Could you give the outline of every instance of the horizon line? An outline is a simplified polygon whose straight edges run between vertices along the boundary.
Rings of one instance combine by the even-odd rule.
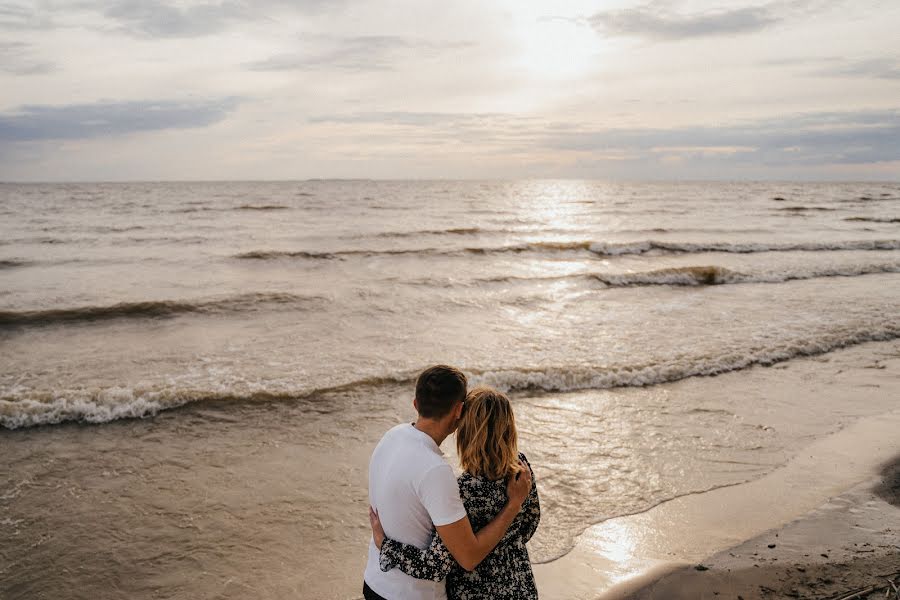
[[[874,183],[891,184],[900,184],[900,178],[840,179],[803,179],[729,178],[687,178],[683,179],[667,178],[649,178],[643,179],[629,178],[553,177],[503,177],[491,178],[439,177],[411,177],[407,178],[385,177],[311,177],[294,179],[288,178],[234,179],[83,179],[61,180],[0,180],[0,185],[60,185],[83,184],[149,184],[172,183],[194,184],[205,183],[304,183],[327,182],[501,182],[546,181],[575,181],[617,183],[749,183],[852,184]]]

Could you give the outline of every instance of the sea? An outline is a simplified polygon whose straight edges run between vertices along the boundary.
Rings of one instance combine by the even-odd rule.
[[[411,422],[414,378],[425,367],[442,362],[460,367],[473,385],[491,385],[511,394],[523,450],[535,465],[543,522],[529,547],[533,562],[549,562],[569,552],[584,528],[609,518],[643,511],[669,499],[756,479],[783,464],[810,443],[858,419],[898,409],[900,401],[871,384],[842,383],[829,358],[851,351],[873,365],[900,349],[900,183],[501,181],[310,180],[283,182],[0,184],[0,598],[359,598],[367,541],[367,461],[381,434],[396,423]],[[442,445],[449,461],[455,462],[453,437]],[[791,365],[820,361],[792,375]]]

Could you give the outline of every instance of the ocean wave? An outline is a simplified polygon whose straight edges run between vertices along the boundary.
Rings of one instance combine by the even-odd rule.
[[[632,254],[643,254],[653,251],[658,251],[662,253],[681,254],[715,252],[744,254],[749,253],[807,251],[811,252],[824,251],[859,250],[867,251],[876,250],[893,250],[900,249],[900,240],[857,240],[830,242],[761,243],[705,242],[694,243],[690,242],[672,242],[652,240],[618,243],[591,243],[588,250],[596,254],[610,256]]]
[[[843,219],[844,221],[859,222],[887,223],[900,223],[900,218],[888,218],[866,217],[848,217]]]
[[[467,228],[433,229],[423,230],[382,232],[371,236],[378,238],[403,238],[414,237],[422,235],[473,235],[481,233],[515,233],[511,230],[487,230],[477,227],[469,227]]]
[[[172,210],[173,213],[184,213],[207,212],[220,210],[222,209],[212,207],[202,206],[193,206],[195,207],[181,208]]]
[[[8,269],[20,267],[27,266],[32,263],[28,261],[14,259],[2,259],[0,262],[0,269]]]
[[[232,258],[252,260],[268,260],[284,258],[336,259],[338,255],[343,253],[316,252],[312,251],[289,251],[267,250],[260,250],[258,251],[251,251],[237,254]]]
[[[462,252],[468,254],[489,254],[512,253],[539,252],[545,251],[557,252],[589,250],[593,242],[587,241],[537,241],[510,245],[487,247],[467,247],[457,251],[449,251],[445,252],[450,254]]]
[[[603,389],[619,387],[641,387],[671,382],[697,376],[712,376],[758,365],[766,366],[799,357],[819,355],[858,344],[880,341],[888,341],[900,338],[900,323],[885,323],[848,331],[831,333],[816,339],[790,341],[780,345],[737,350],[720,356],[684,361],[675,360],[641,365],[629,365],[602,367],[547,367],[524,369],[502,369],[479,372],[472,378],[476,384],[489,385],[508,392],[526,391],[563,392],[590,389]]]
[[[146,227],[138,225],[133,225],[129,226],[95,226],[90,228],[93,232],[100,233],[117,233],[133,231],[146,229]]]
[[[837,209],[828,207],[812,206],[788,206],[784,207],[780,207],[772,210],[790,212],[828,212],[837,210]]]
[[[796,280],[836,277],[851,277],[882,273],[900,273],[900,263],[893,263],[865,264],[787,269],[779,271],[752,273],[744,273],[719,266],[691,266],[667,268],[644,272],[637,272],[621,274],[594,274],[593,277],[610,286],[618,287],[660,285],[693,286],[752,283],[779,283]]]
[[[687,266],[660,269],[644,272],[637,272],[618,274],[595,274],[591,276],[605,284],[614,287],[621,287],[659,285],[692,286],[713,285],[741,282],[748,276],[720,266]]]
[[[814,339],[788,340],[778,345],[737,349],[717,356],[682,357],[666,361],[619,365],[571,366],[564,365],[528,368],[467,369],[472,385],[490,385],[509,392],[564,392],[580,390],[651,386],[698,376],[711,376],[756,366],[765,366],[801,357],[818,355],[859,344],[900,338],[900,323],[867,323],[855,329],[831,332]],[[88,390],[82,388],[49,392],[24,389],[9,391],[0,396],[0,426],[11,429],[76,421],[98,424],[120,419],[154,416],[161,411],[195,403],[213,402],[242,403],[315,401],[326,396],[371,387],[390,385],[412,385],[415,373],[371,377],[336,386],[316,389],[250,389],[245,391],[168,387],[133,388],[122,386]]]
[[[190,313],[206,314],[250,311],[274,305],[307,305],[323,299],[316,296],[302,296],[284,293],[249,293],[217,298],[187,301],[175,300],[166,300],[127,302],[108,305],[25,311],[0,311],[0,327],[16,327],[50,325],[64,323],[130,318],[134,319],[167,317]]]
[[[341,385],[322,388],[267,389],[262,384],[250,389],[239,391],[212,387],[205,389],[199,387],[181,388],[176,386],[142,387],[113,386],[108,388],[86,389],[82,388],[56,391],[44,391],[21,389],[0,396],[0,426],[10,429],[63,423],[72,421],[99,424],[121,419],[151,417],[163,411],[194,403],[224,403],[228,404],[294,402],[307,401],[313,404],[316,398],[362,388],[399,384],[412,385],[414,374],[366,378]]]
[[[900,199],[900,196],[892,196],[891,194],[883,193],[876,197],[867,195],[866,195],[855,198],[838,200],[837,202],[855,204],[865,204],[877,202],[892,201]]]
[[[351,256],[386,256],[409,255],[452,255],[470,251],[466,249],[461,251],[445,250],[434,248],[415,248],[413,249],[393,249],[371,250],[362,249],[356,250],[340,250],[332,252],[299,250],[295,251],[283,250],[269,250],[251,251],[237,254],[232,258],[256,260],[271,260],[287,258],[300,258],[320,260],[336,259]]]
[[[286,210],[290,208],[289,206],[281,205],[242,205],[235,208],[235,210],[248,210],[261,211],[282,210]]]
[[[427,248],[392,249],[363,249],[323,251],[299,250],[295,251],[285,250],[265,250],[251,251],[237,254],[232,258],[264,260],[287,258],[332,259],[351,256],[377,256],[418,255],[449,256],[471,254],[521,253],[532,251],[557,251],[588,250],[593,242],[586,241],[570,241],[568,242],[531,242],[519,244],[502,246],[468,247],[455,249]]]
[[[538,241],[498,246],[480,246],[457,248],[360,249],[326,251],[304,250],[256,250],[232,255],[238,259],[270,260],[287,258],[332,259],[353,256],[416,255],[426,256],[485,255],[509,253],[586,251],[603,256],[638,255],[653,252],[664,254],[684,254],[717,252],[728,253],[759,253],[763,252],[865,250],[900,250],[900,240],[858,240],[830,242],[763,243],[703,242],[672,242],[657,240],[645,240],[630,242],[599,242],[574,240],[570,241]]]
[[[175,209],[171,212],[178,213],[213,212],[222,212],[231,210],[248,211],[264,211],[287,210],[291,207],[284,205],[261,205],[245,204],[234,207],[191,206]]]
[[[405,281],[414,285],[445,287],[499,283],[531,283],[574,280],[587,280],[598,281],[609,287],[634,287],[659,285],[678,286],[697,286],[754,283],[779,283],[796,280],[836,277],[850,277],[884,273],[900,273],[900,262],[887,262],[829,266],[788,268],[778,271],[747,273],[715,265],[684,266],[625,273],[599,273],[595,272],[560,275],[530,276],[509,275],[480,278],[466,281],[426,278]]]

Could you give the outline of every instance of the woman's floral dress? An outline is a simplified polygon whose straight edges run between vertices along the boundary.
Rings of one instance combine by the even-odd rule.
[[[499,543],[472,572],[467,572],[458,565],[436,532],[429,547],[425,550],[387,538],[383,542],[380,557],[380,567],[384,572],[396,567],[412,577],[437,581],[446,578],[447,600],[470,600],[482,598],[520,600],[537,599],[537,593],[526,544],[535,532],[540,520],[540,507],[534,475],[532,470],[532,488],[520,511]],[[505,480],[492,481],[465,473],[458,478],[460,494],[474,531],[478,531],[489,523],[506,505],[508,499]],[[521,452],[518,457],[531,469],[530,464]]]

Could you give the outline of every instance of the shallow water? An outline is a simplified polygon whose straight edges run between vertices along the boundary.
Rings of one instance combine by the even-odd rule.
[[[524,449],[536,465],[544,509],[543,523],[531,547],[533,560],[547,561],[569,550],[575,534],[601,519],[645,509],[667,498],[760,477],[809,442],[853,419],[895,408],[896,398],[857,392],[819,403],[826,391],[821,382],[765,377],[758,392],[745,386],[753,367],[850,348],[893,353],[900,333],[900,224],[900,187],[895,184],[607,184],[591,182],[358,182],[0,185],[0,441],[7,458],[0,470],[0,578],[10,597],[37,597],[73,585],[71,597],[285,597],[353,598],[363,559],[367,459],[382,431],[411,416],[411,381],[418,369],[438,361],[460,365],[474,380],[512,390]],[[737,371],[727,385],[698,376]]]

